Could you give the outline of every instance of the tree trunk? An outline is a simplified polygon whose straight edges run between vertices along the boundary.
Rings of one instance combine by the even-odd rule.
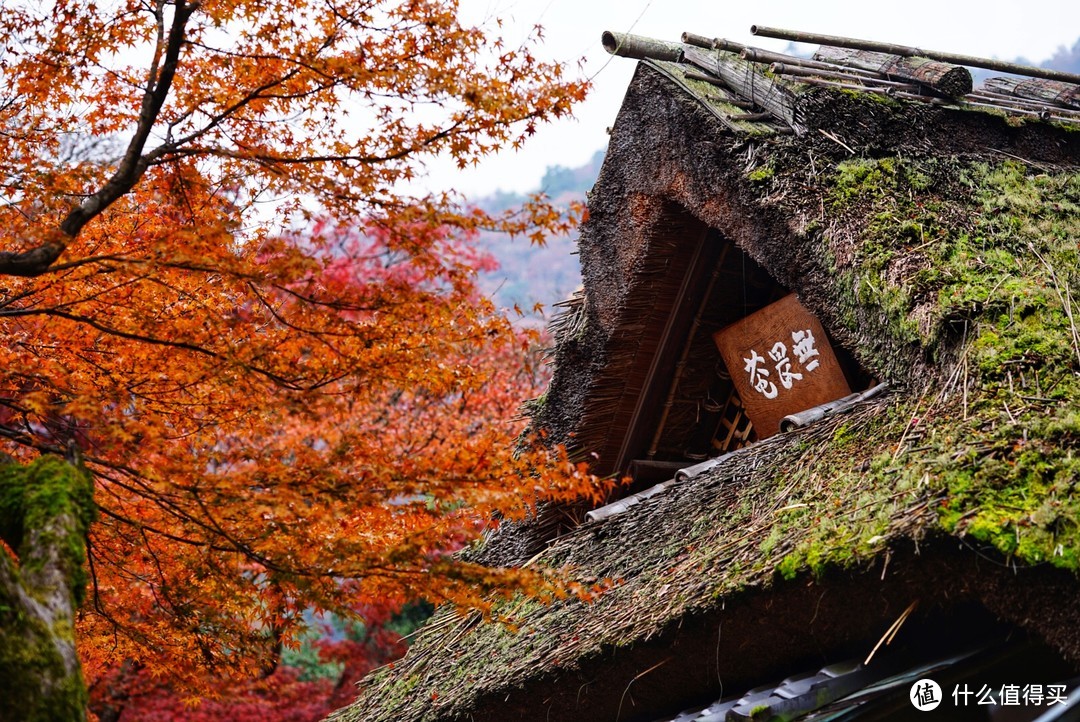
[[[57,457],[45,456],[26,466],[0,461],[0,537],[17,556],[18,562],[6,549],[0,552],[0,722],[85,721],[87,696],[75,647],[74,632],[75,612],[83,597],[86,579],[84,570],[86,533],[94,512],[91,481],[85,471]]]

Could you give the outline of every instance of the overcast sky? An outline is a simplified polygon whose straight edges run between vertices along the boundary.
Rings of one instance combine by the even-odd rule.
[[[535,24],[543,25],[545,39],[538,53],[543,57],[573,62],[584,58],[583,71],[595,84],[589,99],[577,107],[575,118],[544,127],[518,152],[506,151],[470,170],[458,171],[449,164],[432,163],[426,185],[433,190],[453,188],[473,198],[499,190],[530,191],[538,187],[546,166],[558,164],[571,167],[583,164],[596,151],[607,146],[606,128],[612,124],[636,61],[608,56],[599,40],[605,29],[677,41],[684,30],[782,51],[788,43],[749,35],[753,24],[900,43],[928,49],[1007,59],[1023,57],[1037,64],[1047,59],[1061,46],[1070,47],[1080,38],[1080,0],[1028,0],[1021,2],[998,0],[908,0],[904,3],[844,2],[837,0],[745,0],[741,2],[719,0],[460,0],[463,17],[469,22],[491,28],[509,43],[518,44]],[[502,30],[494,28],[494,17],[504,20]]]

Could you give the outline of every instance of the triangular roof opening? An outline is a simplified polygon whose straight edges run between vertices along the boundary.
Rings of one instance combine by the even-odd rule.
[[[634,483],[622,493],[632,493],[672,477],[677,470],[735,450],[776,432],[755,430],[751,414],[747,413],[736,377],[747,376],[740,360],[725,364],[715,338],[719,332],[791,296],[791,291],[732,241],[676,204],[665,200],[658,212],[644,220],[647,249],[640,255],[613,334],[614,349],[602,374],[593,382],[592,417],[580,425],[574,445],[589,453],[595,474],[630,474]],[[860,391],[872,386],[872,379],[844,348],[825,337],[818,344],[833,348],[845,388]],[[775,377],[778,358],[767,360],[771,367]],[[796,402],[791,411],[804,411]],[[816,401],[833,401],[831,396]]]

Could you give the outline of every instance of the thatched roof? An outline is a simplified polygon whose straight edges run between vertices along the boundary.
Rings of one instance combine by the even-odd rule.
[[[714,101],[675,62],[642,61],[623,103],[580,239],[585,295],[557,340],[554,380],[535,417],[557,438],[613,467],[610,455],[648,445],[656,421],[640,413],[643,398],[654,397],[646,369],[663,367],[655,335],[675,313],[676,280],[693,277],[683,246],[727,242],[801,300],[869,375],[891,382],[892,390],[850,413],[744,448],[709,470],[606,520],[579,525],[548,542],[539,524],[498,533],[478,555],[493,562],[546,564],[598,589],[594,602],[512,599],[497,610],[514,628],[444,611],[421,634],[405,659],[368,680],[360,700],[333,720],[652,719],[800,664],[813,665],[829,654],[865,650],[915,598],[921,604],[911,624],[984,634],[1001,622],[1035,635],[1074,663],[1080,659],[1080,490],[1080,337],[1074,312],[1080,315],[1080,134],[1070,124],[1034,116],[802,84],[788,98],[800,121],[796,132],[736,127],[719,116]]]

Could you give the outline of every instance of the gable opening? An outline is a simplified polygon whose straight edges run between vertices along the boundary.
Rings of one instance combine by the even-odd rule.
[[[678,470],[727,454],[779,432],[784,416],[818,407],[872,387],[875,379],[863,371],[850,352],[834,342],[816,319],[799,304],[795,295],[723,234],[700,223],[699,231],[667,263],[667,271],[677,271],[681,278],[667,278],[667,284],[679,287],[666,310],[642,321],[641,335],[656,345],[650,358],[638,360],[638,370],[647,367],[625,435],[611,471],[632,476],[631,494],[673,477]]]

